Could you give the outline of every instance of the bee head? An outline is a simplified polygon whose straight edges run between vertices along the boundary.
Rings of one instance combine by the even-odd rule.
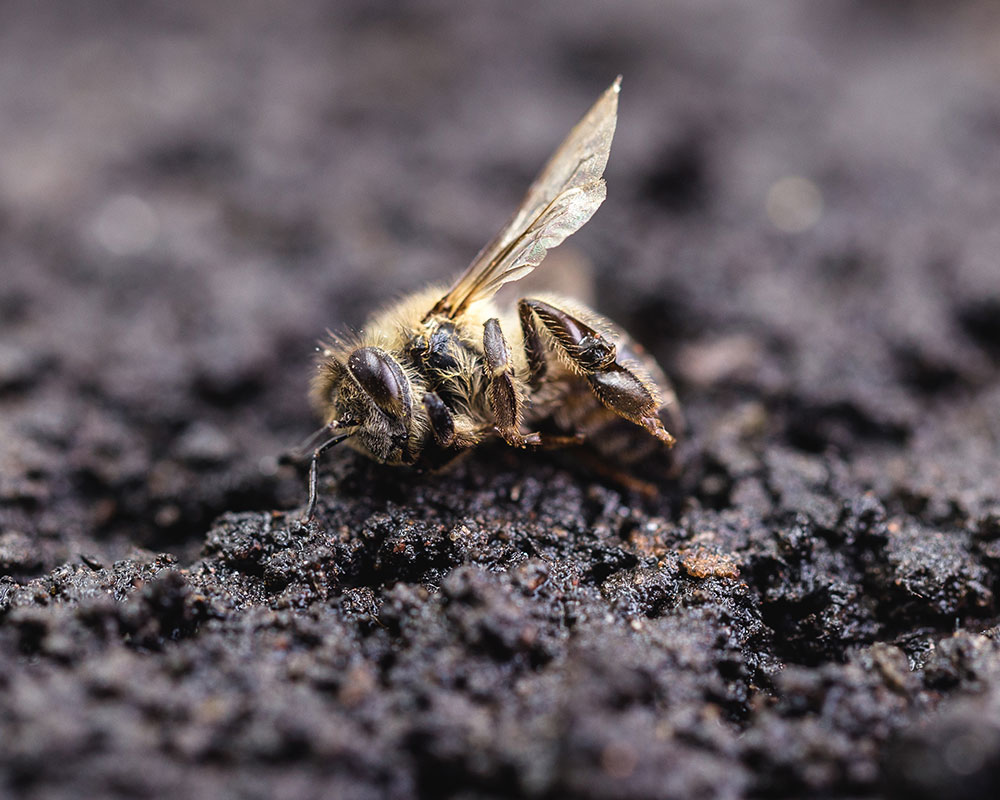
[[[354,350],[347,359],[340,384],[333,399],[336,410],[336,426],[341,429],[354,428],[354,441],[380,462],[399,462],[407,460],[408,443],[412,417],[412,407],[410,383],[398,362],[388,352],[373,346],[366,346]]]

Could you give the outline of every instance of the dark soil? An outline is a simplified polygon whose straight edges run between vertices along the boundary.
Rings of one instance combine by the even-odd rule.
[[[0,14],[0,795],[25,797],[658,798],[798,796],[993,797],[1000,779],[1000,242],[1000,10],[994,2],[885,2],[389,3],[65,3],[4,2]],[[380,468],[345,450],[329,454],[317,522],[297,523],[305,497],[303,467],[282,456],[316,425],[305,399],[314,340],[327,328],[356,327],[376,304],[457,272],[502,222],[551,148],[618,72],[625,76],[607,203],[560,254],[592,265],[598,308],[630,330],[674,376],[689,422],[674,479],[655,501],[631,493],[561,456],[485,447],[442,475]],[[776,211],[787,176],[808,178],[823,207]]]

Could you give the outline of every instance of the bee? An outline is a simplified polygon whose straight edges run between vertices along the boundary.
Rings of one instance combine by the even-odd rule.
[[[680,419],[676,395],[658,364],[617,325],[571,298],[550,294],[521,298],[512,309],[499,310],[492,298],[501,286],[524,277],[543,261],[545,255],[589,220],[606,197],[604,172],[616,126],[620,75],[569,133],[531,185],[513,216],[449,288],[431,288],[414,294],[373,315],[356,336],[332,337],[320,347],[310,398],[325,421],[317,436],[329,436],[311,452],[307,520],[313,517],[317,502],[317,461],[329,449],[342,441],[382,464],[436,467],[488,439],[500,438],[510,446],[529,449],[587,444],[599,455],[623,466],[676,442],[664,423],[676,428]]]

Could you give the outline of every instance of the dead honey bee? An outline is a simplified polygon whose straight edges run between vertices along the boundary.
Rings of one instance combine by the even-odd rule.
[[[317,435],[330,435],[311,454],[307,518],[312,519],[317,501],[317,460],[334,445],[344,441],[378,462],[396,465],[438,466],[485,440],[497,437],[518,448],[557,447],[587,442],[598,454],[624,465],[676,441],[663,423],[674,426],[680,418],[675,394],[659,366],[615,324],[572,299],[547,294],[520,299],[512,310],[500,311],[491,299],[501,286],[529,274],[551,250],[588,221],[606,197],[604,173],[616,125],[620,76],[572,130],[534,181],[514,215],[447,290],[431,287],[373,315],[358,335],[333,338],[321,347],[310,397],[326,422]]]

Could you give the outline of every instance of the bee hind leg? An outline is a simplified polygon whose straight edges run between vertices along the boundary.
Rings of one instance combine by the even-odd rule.
[[[676,440],[664,427],[658,415],[658,403],[653,389],[632,371],[618,362],[616,345],[598,331],[565,311],[541,300],[525,298],[518,302],[519,315],[524,333],[525,348],[532,380],[539,380],[544,374],[544,360],[541,354],[541,337],[535,321],[539,320],[551,336],[554,343],[568,358],[576,369],[588,382],[595,395],[604,406],[619,416],[643,428],[670,448]]]

